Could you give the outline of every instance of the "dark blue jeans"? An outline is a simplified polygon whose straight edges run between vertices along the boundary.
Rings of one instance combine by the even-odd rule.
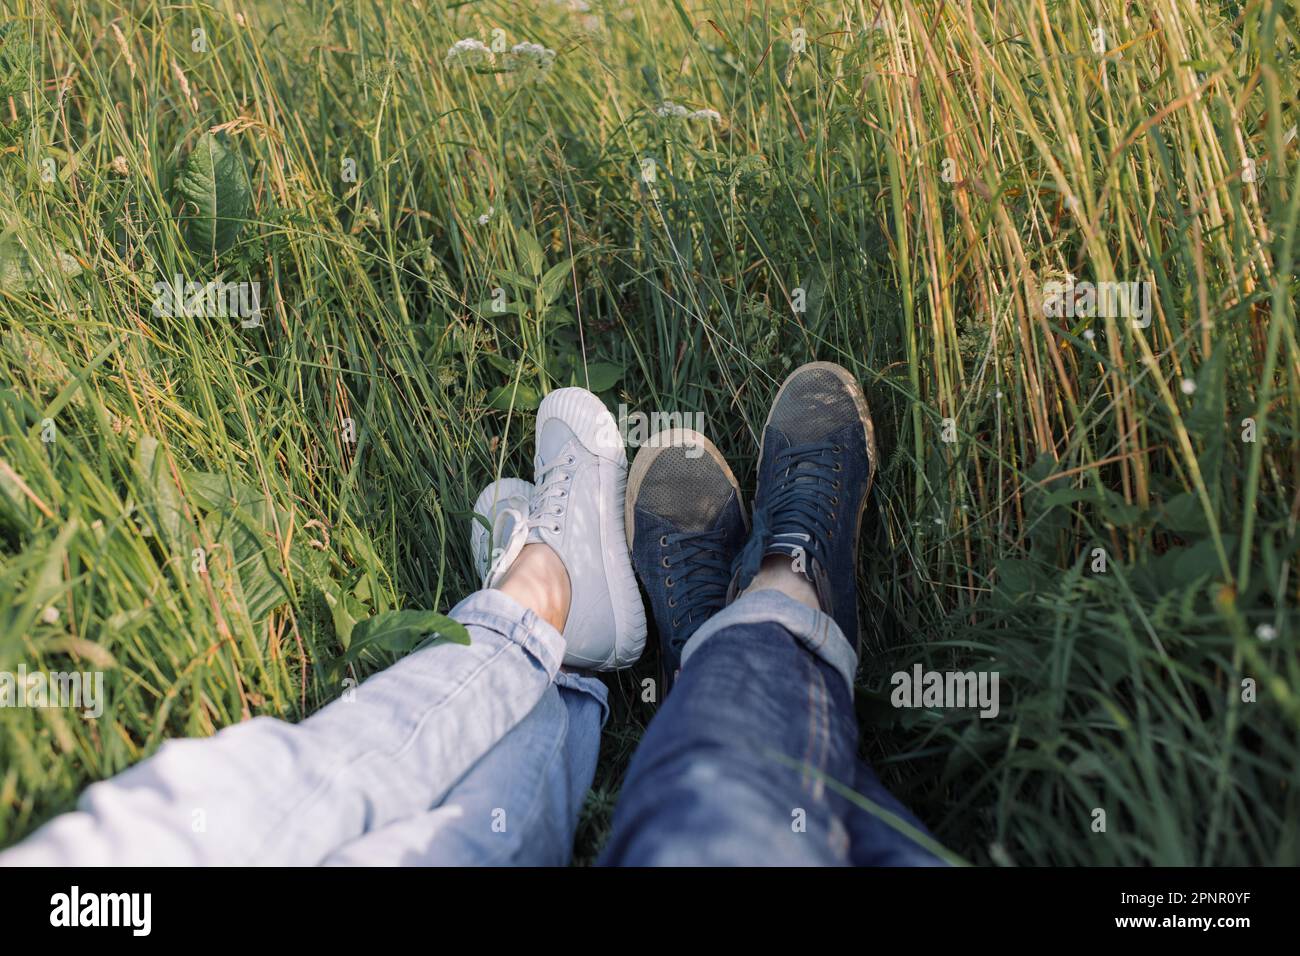
[[[688,646],[679,680],[651,724],[631,764],[616,811],[613,832],[600,862],[605,865],[933,865],[942,861],[880,816],[859,807],[828,785],[827,778],[854,789],[896,822],[928,837],[923,824],[901,805],[857,756],[857,728],[850,685],[856,657],[831,620],[772,590],[749,595],[705,625]]]

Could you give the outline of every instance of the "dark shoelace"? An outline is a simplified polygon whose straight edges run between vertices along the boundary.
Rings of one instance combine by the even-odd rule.
[[[667,534],[659,542],[668,550],[661,562],[671,571],[664,582],[669,590],[668,604],[673,614],[672,624],[675,630],[681,622],[702,623],[724,606],[732,568],[722,551],[724,531],[720,529],[711,531]],[[686,635],[678,635],[669,642],[676,651],[685,643]],[[670,569],[684,567],[680,576],[674,576]]]
[[[793,555],[801,549],[805,556],[826,567],[826,543],[833,535],[833,526],[839,498],[841,464],[833,458],[843,451],[839,445],[828,443],[811,443],[788,448],[775,456],[775,488],[767,490],[763,506],[754,510],[751,536],[735,562],[738,586],[745,588],[758,572],[764,558],[768,553],[781,552]]]

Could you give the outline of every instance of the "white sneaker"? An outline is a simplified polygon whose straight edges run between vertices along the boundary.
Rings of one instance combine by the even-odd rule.
[[[499,566],[511,564],[523,546],[526,535],[527,516],[534,487],[531,482],[519,478],[507,477],[492,483],[480,492],[473,506],[473,513],[486,519],[491,531],[478,520],[471,520],[471,552],[475,567],[484,588],[492,586],[500,577]]]
[[[569,575],[571,602],[564,632],[566,642],[565,665],[586,669],[609,670],[630,666],[640,657],[646,640],[646,617],[628,552],[623,517],[628,458],[615,420],[598,397],[585,389],[569,387],[550,392],[539,406],[536,422],[535,483],[528,513],[526,543],[546,543],[559,555]],[[492,568],[493,581],[499,580],[515,559],[508,544]]]

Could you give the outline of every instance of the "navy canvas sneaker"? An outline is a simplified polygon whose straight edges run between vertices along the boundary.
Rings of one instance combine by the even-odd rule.
[[[657,433],[640,449],[629,472],[625,508],[626,531],[633,564],[645,588],[660,637],[664,694],[670,689],[680,665],[682,649],[692,634],[725,604],[733,560],[745,540],[748,524],[736,479],[718,449],[704,436],[690,429],[673,429]]]
[[[767,555],[789,556],[792,568],[812,583],[824,612],[832,616],[855,649],[859,639],[857,592],[857,544],[862,517],[877,462],[873,425],[862,389],[849,371],[833,363],[817,362],[802,366],[789,375],[777,393],[763,432],[751,536],[735,562],[730,597],[738,595],[753,579]]]

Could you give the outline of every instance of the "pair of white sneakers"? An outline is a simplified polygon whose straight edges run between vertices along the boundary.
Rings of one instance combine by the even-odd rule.
[[[582,669],[608,670],[631,666],[643,651],[647,633],[645,613],[628,550],[623,519],[628,463],[617,422],[598,397],[585,389],[569,387],[553,391],[541,402],[536,419],[534,481],[504,477],[481,491],[473,511],[484,518],[492,531],[476,518],[471,527],[471,550],[485,588],[496,586],[508,572],[526,543],[545,543],[562,559],[570,580],[571,602],[563,634],[567,646],[563,664]]]

